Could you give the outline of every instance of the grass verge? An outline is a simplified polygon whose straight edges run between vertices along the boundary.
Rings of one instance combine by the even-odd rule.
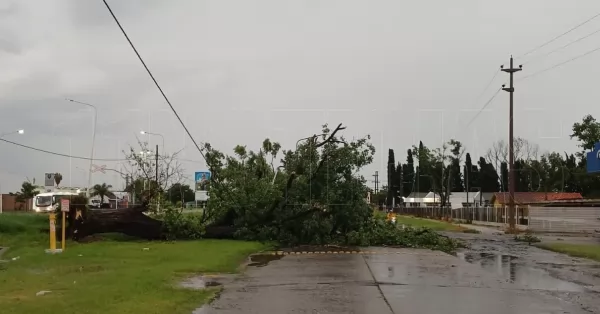
[[[0,313],[119,313],[126,314],[149,313],[190,313],[214,296],[218,289],[199,291],[178,288],[176,283],[184,277],[199,273],[234,273],[247,255],[266,248],[263,244],[252,242],[209,240],[170,242],[124,241],[111,237],[97,242],[82,244],[68,242],[66,253],[50,255],[43,253],[48,246],[48,234],[39,230],[47,227],[47,215],[17,215],[1,214],[0,219],[0,246],[10,246],[10,250],[2,258],[9,260],[14,257],[20,257],[16,260],[7,262],[0,270]],[[53,291],[43,296],[35,296],[41,290]]]
[[[396,215],[396,224],[402,224],[413,227],[418,228],[422,227],[431,229],[435,231],[465,232],[465,230],[472,230],[467,228],[466,228],[452,224],[447,222],[421,218],[411,217],[412,216]]]
[[[563,253],[571,256],[576,257],[588,258],[593,260],[600,261],[600,245],[590,244],[580,244],[558,243],[540,243],[534,245],[538,247],[560,253]]]

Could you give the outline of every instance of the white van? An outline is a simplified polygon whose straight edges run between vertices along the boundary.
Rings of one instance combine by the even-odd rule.
[[[51,212],[55,210],[60,202],[60,199],[65,198],[70,198],[78,195],[78,193],[63,191],[54,192],[40,193],[33,197],[33,205],[32,209],[36,212]]]

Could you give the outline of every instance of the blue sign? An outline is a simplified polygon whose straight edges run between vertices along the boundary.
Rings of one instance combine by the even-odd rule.
[[[587,161],[586,159],[587,167],[587,172],[591,174],[592,173],[600,173],[600,142],[596,143],[592,152],[587,153]]]
[[[200,172],[195,172],[195,182],[202,182],[200,181],[210,180],[211,176],[211,173],[208,171],[202,171]]]
[[[199,172],[195,172],[195,190],[198,191],[207,191],[208,185],[211,178],[211,173],[208,171],[201,171]]]

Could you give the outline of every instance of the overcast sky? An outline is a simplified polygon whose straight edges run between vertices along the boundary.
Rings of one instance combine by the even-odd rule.
[[[509,77],[501,71],[483,97],[477,98],[502,63],[506,64],[511,53],[517,57],[600,12],[600,0],[530,0],[482,1],[478,0],[370,1],[289,1],[111,0],[113,10],[198,142],[207,141],[228,153],[238,143],[255,150],[266,136],[281,143],[286,148],[294,147],[296,140],[319,132],[323,123],[347,125],[345,135],[349,138],[370,134],[378,151],[376,160],[363,174],[385,173],[388,148],[396,150],[396,159],[404,162],[406,149],[420,140],[434,148],[453,137],[461,140],[476,159],[496,140],[508,138],[508,93],[502,91],[469,127],[467,123]],[[98,106],[95,158],[122,159],[122,150],[148,138],[139,134],[141,129],[164,135],[168,152],[184,149],[182,159],[202,160],[100,0],[0,0],[0,133],[25,128],[25,135],[8,135],[5,139],[52,151],[86,157],[90,155],[94,113],[89,108],[63,100],[71,98]],[[576,143],[569,139],[571,125],[588,113],[598,115],[600,52],[516,83],[515,104],[515,134],[539,144],[542,150],[575,151]],[[0,142],[0,181],[2,192],[17,191],[26,177],[42,182],[44,172],[62,172],[64,185],[85,186],[89,162],[44,154]],[[544,54],[600,28],[599,18],[515,63],[526,63],[517,78],[539,71],[600,46],[600,33],[548,56]],[[124,183],[115,173],[93,175],[93,183],[107,182],[120,189]],[[189,175],[206,168],[202,162],[182,162]],[[118,163],[97,161],[96,164],[119,169]],[[161,144],[160,137],[150,137],[151,145]]]

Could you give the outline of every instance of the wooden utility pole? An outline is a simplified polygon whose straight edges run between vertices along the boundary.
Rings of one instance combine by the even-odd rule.
[[[509,131],[509,209],[508,213],[509,217],[509,225],[510,231],[515,231],[515,202],[514,198],[515,190],[514,147],[513,148],[514,141],[513,124],[513,106],[514,82],[513,75],[514,73],[522,70],[522,65],[519,65],[519,68],[513,68],[513,58],[511,54],[510,61],[510,68],[505,69],[502,65],[501,68],[502,71],[509,73],[510,79],[508,89],[503,84],[502,90],[509,92]]]

